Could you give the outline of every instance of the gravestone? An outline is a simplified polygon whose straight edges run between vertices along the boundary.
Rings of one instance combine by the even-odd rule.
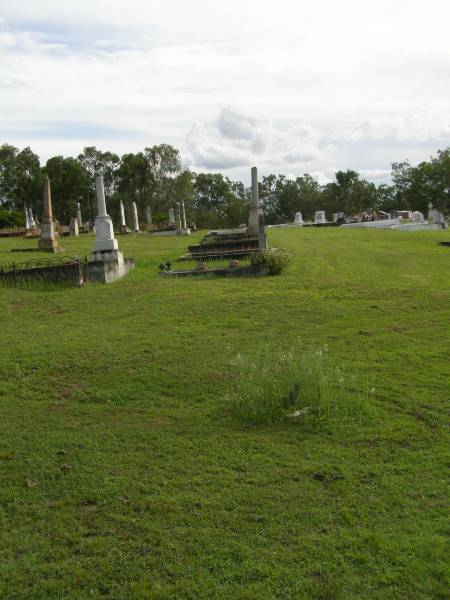
[[[428,214],[428,219],[432,221],[432,224],[436,224],[440,225],[443,229],[447,229],[449,227],[448,226],[445,220],[443,213],[436,208],[434,208],[431,202],[430,202],[428,206],[429,209]]]
[[[295,215],[295,217],[294,224],[297,225],[302,226],[304,222],[303,221],[302,214],[301,212],[297,212]]]
[[[83,226],[82,221],[81,214],[81,210],[80,203],[77,203],[77,215],[78,225],[80,229]]]
[[[122,201],[120,201],[120,218],[119,231],[123,234],[127,233],[126,223],[125,216],[124,206]]]
[[[315,214],[314,224],[322,224],[326,223],[326,218],[325,211],[321,210],[320,211],[316,211]]]
[[[257,167],[252,167],[251,171],[252,191],[252,196],[249,215],[248,226],[247,230],[249,234],[258,235],[259,229],[259,214],[260,216],[259,201],[258,178]]]
[[[185,210],[185,206],[184,201],[181,202],[182,220],[182,229],[187,229],[186,214]]]
[[[152,214],[150,206],[147,206],[146,209],[146,213],[147,225],[150,229],[153,225],[152,220]]]
[[[38,225],[37,224],[34,218],[31,207],[28,209],[28,213],[29,217],[28,216],[30,228],[34,228]]]
[[[173,208],[170,208],[168,212],[169,218],[169,227],[176,227],[175,217],[175,213]]]
[[[95,223],[95,229],[96,237],[92,257],[92,261],[107,262],[115,262],[123,266],[123,254],[118,248],[118,242],[114,235],[113,225],[110,217],[107,213],[104,191],[103,176],[97,176],[95,180],[97,201],[98,214]]]
[[[424,216],[422,212],[418,211],[413,211],[412,216],[413,219],[415,223],[424,223]]]
[[[78,219],[79,218],[75,217],[71,219],[69,227],[70,236],[79,237],[79,224]]]
[[[55,229],[55,225],[52,214],[51,192],[49,179],[46,174],[44,177],[43,202],[43,217],[41,225],[41,235],[38,244],[39,250],[56,253],[60,251],[59,245],[57,239],[57,235]]]
[[[136,202],[133,202],[132,206],[133,208],[133,213],[134,227],[134,231],[135,233],[139,233],[140,231],[139,224],[137,207]]]

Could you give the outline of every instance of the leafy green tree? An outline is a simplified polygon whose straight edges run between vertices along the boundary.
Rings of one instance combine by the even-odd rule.
[[[210,228],[238,226],[242,221],[246,222],[248,215],[248,206],[241,193],[235,193],[243,191],[233,187],[233,183],[221,174],[200,173],[196,175],[195,179],[194,188],[193,219],[198,226]]]
[[[42,203],[42,184],[43,182],[40,167],[39,157],[28,147],[20,151],[16,148],[7,144],[0,146],[0,203],[9,208],[15,208],[22,212],[25,205],[31,208],[37,214]]]
[[[179,150],[168,144],[162,144],[145,148],[144,155],[149,165],[151,181],[152,200],[151,204],[152,208],[155,212],[166,212],[175,201],[174,197],[175,187],[174,179],[180,172],[182,168]]]
[[[90,180],[89,175],[79,160],[70,157],[56,156],[48,160],[43,170],[48,174],[51,183],[52,201],[52,206],[55,217],[63,224],[68,224],[71,218],[76,216],[77,212],[77,202],[81,205],[82,213],[86,214],[89,210],[87,195],[86,193],[89,187]]]
[[[339,171],[335,174],[336,181],[326,185],[324,188],[324,208],[328,213],[339,212],[343,212],[348,216],[359,213],[369,208],[374,210],[378,208],[378,202],[377,189],[374,184],[361,179],[358,172],[351,170]]]
[[[13,209],[7,209],[0,206],[0,228],[6,228],[23,227],[25,218],[23,212]]]

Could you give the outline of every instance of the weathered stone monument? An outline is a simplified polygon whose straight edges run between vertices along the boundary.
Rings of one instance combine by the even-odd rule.
[[[175,216],[175,212],[173,208],[170,208],[168,213],[169,217],[169,227],[175,228],[176,226]]]
[[[32,209],[31,206],[28,210],[28,212],[29,218],[28,216],[30,228],[35,228],[37,225],[33,215]]]
[[[79,224],[78,219],[79,218],[75,217],[71,219],[69,227],[70,236],[79,237]]]
[[[55,230],[55,226],[52,213],[51,193],[49,177],[45,174],[44,178],[43,201],[43,217],[41,225],[41,235],[38,244],[38,248],[42,251],[55,253],[61,251],[57,239],[57,235]]]
[[[80,229],[83,226],[81,214],[81,208],[80,203],[77,203],[77,215],[78,225]]]
[[[436,208],[434,208],[431,202],[430,202],[428,206],[429,209],[428,214],[428,220],[431,220],[433,225],[434,224],[438,225],[442,228],[445,229],[449,228],[445,220],[443,213]]]
[[[412,216],[413,219],[415,223],[424,223],[424,216],[422,212],[418,211],[413,211]]]
[[[260,214],[259,203],[258,176],[257,171],[257,167],[252,167],[251,171],[252,193],[252,197],[250,207],[248,226],[247,230],[249,234],[258,235],[259,229],[259,218]]]
[[[148,228],[151,228],[153,225],[152,218],[152,214],[150,206],[147,206],[146,209],[146,216],[147,224]]]
[[[119,249],[117,240],[114,235],[113,225],[110,217],[107,213],[103,180],[103,176],[98,176],[95,181],[96,185],[96,189],[98,213],[95,223],[95,227],[96,237],[92,256],[88,266],[88,278],[93,281],[108,283],[124,276],[134,265],[133,259],[124,259],[122,253]]]
[[[303,226],[303,221],[302,214],[301,212],[297,212],[295,215],[295,217],[294,224],[299,226]]]
[[[28,214],[28,210],[26,206],[24,207],[25,217],[25,228],[27,232],[30,228],[29,218]]]
[[[96,238],[93,251],[92,260],[96,261],[109,262],[114,261],[119,264],[123,264],[123,256],[118,247],[118,242],[114,235],[113,225],[110,217],[107,213],[104,191],[103,176],[97,176],[95,180],[97,201],[98,214],[95,223]]]
[[[187,229],[186,214],[185,210],[185,206],[184,201],[181,201],[182,220],[182,229]]]
[[[119,229],[120,233],[124,234],[128,232],[127,231],[125,216],[124,206],[122,201],[120,201],[120,220]]]
[[[321,210],[315,212],[314,224],[317,225],[324,224],[327,222],[326,219],[325,211]]]
[[[136,202],[133,202],[132,206],[133,208],[133,219],[134,223],[133,224],[135,233],[139,233],[140,232],[138,214]]]

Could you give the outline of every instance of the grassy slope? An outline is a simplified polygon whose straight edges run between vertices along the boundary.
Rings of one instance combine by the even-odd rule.
[[[187,240],[128,236],[119,240],[127,255],[136,257],[139,266],[125,279],[112,285],[65,290],[0,290],[0,598],[172,598],[445,598],[445,410],[449,395],[450,250],[435,244],[449,233],[292,229],[270,231],[271,244],[289,248],[296,257],[288,272],[277,279],[171,280],[157,277],[158,262],[183,253]],[[251,354],[259,344],[283,351],[300,337],[306,345],[318,348],[328,344],[331,360],[375,381],[377,416],[367,428],[340,434],[306,433],[297,424],[247,428],[227,415],[224,391],[230,372],[229,359],[238,352]],[[31,257],[11,254],[8,248],[31,242],[0,240],[0,263]],[[89,253],[93,239],[63,240],[70,253]],[[37,483],[29,489],[26,479]]]

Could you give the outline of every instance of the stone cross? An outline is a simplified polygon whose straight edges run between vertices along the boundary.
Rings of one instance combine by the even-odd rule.
[[[139,224],[137,207],[136,202],[133,202],[133,214],[134,226],[134,230],[135,232],[139,232],[140,231]]]
[[[59,252],[59,246],[56,237],[55,227],[52,214],[52,208],[50,182],[48,177],[46,174],[44,177],[43,202],[43,217],[41,225],[41,235],[38,244],[38,249],[49,252]]]

